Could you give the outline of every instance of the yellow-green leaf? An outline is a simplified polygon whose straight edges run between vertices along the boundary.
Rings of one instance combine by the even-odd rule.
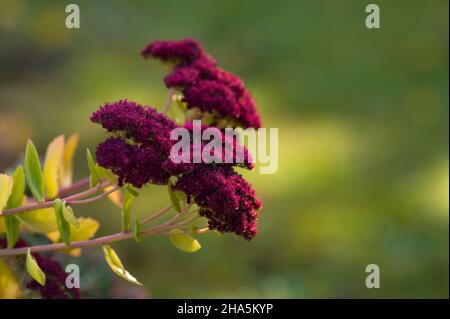
[[[20,296],[20,286],[18,281],[14,274],[5,262],[0,258],[0,299],[18,299]]]
[[[141,229],[141,225],[139,221],[136,217],[133,216],[133,219],[131,223],[132,232],[135,240],[138,242],[139,242],[142,240]]]
[[[87,149],[87,162],[89,171],[91,175],[90,176],[90,187],[94,187],[95,186],[99,183],[100,179],[97,172],[96,168],[96,164],[89,149]]]
[[[5,216],[5,221],[7,240],[7,248],[13,248],[15,245],[19,237],[20,233],[20,222],[16,217],[12,215],[13,216]]]
[[[12,192],[7,203],[7,208],[14,208],[22,206],[25,189],[25,177],[23,169],[21,165],[19,165],[16,169],[12,176],[13,182]]]
[[[4,216],[1,216],[0,214],[0,234],[5,233],[6,231],[5,221],[3,220],[5,220]]]
[[[79,228],[80,226],[79,220],[75,217],[73,210],[70,206],[66,206],[66,205],[67,204],[63,203],[62,211],[64,219],[70,224],[76,228]]]
[[[181,212],[181,202],[180,198],[176,192],[172,190],[173,183],[170,181],[169,180],[168,189],[169,197],[174,207],[177,212]]]
[[[18,207],[23,204],[23,200],[25,188],[24,174],[23,169],[20,164],[16,169],[12,176],[13,184],[12,188],[11,193],[7,202],[7,209]],[[20,221],[14,216],[5,216],[5,227],[7,238],[7,248],[11,248],[15,246],[20,234]]]
[[[80,227],[78,229],[74,228],[71,227],[71,238],[73,242],[87,240],[93,237],[97,231],[100,225],[98,221],[92,218],[86,218],[80,217],[82,218],[79,218]]]
[[[35,280],[42,286],[45,286],[46,277],[44,273],[40,268],[33,256],[31,255],[30,250],[31,249],[28,249],[26,257],[26,269],[30,276]]]
[[[95,165],[95,169],[97,177],[101,180],[105,178],[107,178],[111,183],[112,184],[116,184],[117,182],[117,178],[112,171],[101,166],[97,163]]]
[[[56,197],[58,193],[59,187],[59,182],[60,178],[59,175],[61,171],[63,163],[63,156],[65,140],[64,136],[60,135],[53,140],[48,146],[46,153],[43,171],[44,175],[45,191],[47,198],[52,199]]]
[[[76,228],[70,224],[70,233],[71,242],[83,241],[91,239],[95,234],[100,226],[99,222],[94,219],[90,218],[86,218],[80,217],[78,220],[80,227]],[[54,242],[60,242],[60,235],[57,230],[53,232],[47,233],[47,237]],[[81,249],[78,248],[74,249],[70,249],[64,252],[70,253],[73,256],[78,257],[81,253]]]
[[[123,231],[127,231],[129,230],[130,222],[131,206],[134,199],[134,195],[127,189],[129,188],[125,188],[125,192],[123,204],[122,213],[122,229]]]
[[[25,162],[26,180],[32,194],[36,201],[42,202],[44,198],[44,183],[40,161],[38,153],[32,141],[28,139],[25,155]]]
[[[178,249],[184,252],[191,253],[195,252],[201,249],[201,245],[200,244],[196,239],[189,235],[184,234],[182,230],[175,229],[171,231],[172,235],[170,239],[173,245]]]
[[[120,259],[114,250],[108,245],[104,246],[102,246],[105,258],[106,261],[114,273],[115,273],[120,277],[126,280],[131,283],[138,285],[143,285],[125,269]]]
[[[60,177],[60,182],[61,186],[66,187],[72,184],[73,172],[73,159],[79,140],[79,133],[74,133],[68,138],[64,149],[63,156],[63,160],[61,172]]]
[[[13,178],[7,175],[1,174],[0,175],[0,215],[3,210],[6,206],[8,202],[8,200],[12,192],[13,186]]]
[[[50,208],[40,209],[22,213],[15,215],[23,224],[33,231],[39,233],[44,233],[44,234],[55,231],[58,227],[56,222],[55,211],[53,207]]]
[[[54,200],[54,204],[56,220],[58,226],[58,230],[62,240],[67,246],[70,246],[71,242],[71,238],[70,225],[64,217],[64,213],[63,212],[65,204],[58,198]]]

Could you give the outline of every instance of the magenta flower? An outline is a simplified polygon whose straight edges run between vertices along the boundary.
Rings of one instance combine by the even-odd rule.
[[[203,49],[197,41],[189,39],[178,41],[155,41],[142,50],[143,57],[151,57],[166,61],[174,61],[175,69],[165,79],[166,86],[170,88],[175,88],[181,91],[184,96],[183,100],[186,104],[188,108],[199,108],[202,112],[218,113],[221,117],[235,119],[242,127],[250,127],[257,128],[261,127],[261,120],[255,104],[250,93],[245,87],[243,81],[237,76],[218,67],[214,59],[209,56]],[[230,122],[233,126],[237,125],[233,122]]]
[[[232,232],[249,240],[253,238],[257,233],[257,223],[258,216],[257,211],[262,205],[251,185],[229,167],[222,167],[202,166],[188,174],[182,175],[174,185],[174,189],[183,191],[187,194],[189,199],[192,200],[201,207],[200,214],[208,219],[209,228],[217,230],[223,233],[228,232]]]
[[[118,176],[119,181],[119,185],[129,183],[138,188],[140,188],[148,183],[158,184],[162,185],[167,184],[170,174],[164,169],[162,164],[166,160],[167,156],[163,149],[159,148],[157,144],[139,145],[129,144],[121,138],[110,137],[105,141],[98,145],[96,152],[97,161],[99,165],[109,169]]]
[[[163,149],[170,149],[171,145],[168,141],[170,138],[170,131],[176,127],[176,124],[165,115],[157,112],[154,108],[140,105],[136,103],[126,100],[121,100],[112,104],[106,103],[98,110],[92,114],[91,121],[100,124],[110,132],[121,132],[126,138],[131,139],[136,143],[145,144],[151,143],[156,144]]]
[[[109,169],[118,176],[120,186],[128,182],[139,189],[147,183],[160,184],[167,184],[171,176],[179,177],[174,187],[186,193],[190,199],[201,207],[200,214],[208,219],[210,228],[223,232],[233,232],[249,240],[256,235],[257,210],[262,206],[251,186],[239,175],[233,171],[232,167],[237,165],[252,169],[253,165],[252,160],[246,148],[238,143],[234,137],[228,136],[216,127],[214,131],[220,134],[220,143],[222,151],[217,154],[211,147],[209,155],[219,163],[207,163],[201,155],[210,141],[202,141],[198,143],[193,143],[192,135],[195,129],[192,122],[188,122],[183,126],[191,133],[190,149],[186,163],[174,163],[170,153],[173,145],[179,141],[170,141],[170,132],[178,126],[164,115],[149,107],[145,107],[130,101],[123,100],[112,104],[107,103],[91,116],[92,121],[100,124],[109,131],[116,134],[98,145],[96,152],[97,163],[101,166]],[[200,162],[195,164],[193,156],[195,151],[200,151]],[[201,134],[210,127],[204,125],[199,128]],[[218,86],[219,82],[213,82],[213,86]],[[226,88],[231,95],[231,89]]]
[[[205,80],[199,82],[194,86],[186,87],[183,91],[184,96],[183,101],[187,103],[187,105],[194,105],[204,111],[213,113],[214,111],[218,112],[222,115],[234,118],[238,118],[240,114],[240,107],[234,93],[228,86],[216,81]]]
[[[130,101],[122,100],[112,104],[106,103],[90,117],[92,121],[100,124],[110,132],[118,134],[117,138],[112,136],[97,146],[96,157],[99,165],[112,170],[119,178],[119,185],[129,183],[139,188],[148,183],[159,184],[167,184],[170,176],[188,172],[200,165],[209,165],[201,159],[201,163],[194,163],[192,156],[197,147],[201,154],[207,142],[202,141],[200,145],[191,144],[189,163],[174,163],[170,157],[170,150],[177,141],[170,140],[171,130],[178,127],[175,123],[163,114],[159,113],[151,107],[145,107]],[[216,154],[218,165],[227,166],[233,166],[237,165],[252,169],[253,164],[246,148],[238,144],[236,140],[229,140],[221,131],[217,130],[221,134],[222,146],[222,154]],[[192,123],[187,123],[184,127],[192,132]],[[203,126],[200,130],[204,131],[209,126]]]
[[[163,61],[169,61],[177,63],[193,61],[199,58],[204,54],[203,50],[198,42],[192,39],[188,38],[181,41],[155,41],[146,46],[141,52],[141,55],[145,58],[151,57],[159,59]]]

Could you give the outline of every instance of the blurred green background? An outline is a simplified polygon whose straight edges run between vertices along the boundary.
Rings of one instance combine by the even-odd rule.
[[[77,156],[76,175],[79,179],[87,174],[84,149],[92,148],[107,135],[100,127],[89,122],[89,115],[105,102],[124,98],[161,108],[168,94],[161,80],[168,70],[155,61],[145,62],[139,56],[140,49],[154,39],[180,39],[188,36],[198,39],[223,67],[241,76],[253,93],[261,110],[264,126],[279,128],[279,170],[273,175],[246,174],[265,204],[259,221],[260,235],[251,242],[229,235],[206,234],[199,237],[204,249],[194,255],[176,251],[166,237],[152,237],[139,244],[130,241],[114,245],[127,268],[145,285],[143,290],[137,290],[111,274],[97,249],[86,250],[79,262],[82,266],[84,297],[212,298],[217,297],[290,298],[365,298],[448,297],[449,226],[448,87],[448,1],[375,1],[381,7],[381,30],[369,30],[364,26],[366,1],[258,1],[254,0],[200,1],[38,1],[0,0],[0,170],[5,169],[20,159],[28,136],[32,137],[42,155],[48,142],[59,133],[81,132],[81,145]],[[120,211],[108,202],[76,210],[77,214],[97,218],[103,223],[98,235],[107,234],[120,230]],[[167,202],[165,188],[151,187],[137,199],[135,210],[143,215],[161,207]],[[65,5],[77,3],[81,10],[81,30],[65,29]],[[365,266],[372,263],[379,264],[381,271],[381,289],[365,288]]]

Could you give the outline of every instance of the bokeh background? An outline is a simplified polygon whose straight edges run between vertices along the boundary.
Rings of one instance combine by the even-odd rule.
[[[240,75],[253,93],[259,105],[265,126],[279,128],[279,170],[273,175],[247,174],[264,203],[260,221],[260,235],[250,242],[228,235],[207,234],[199,237],[204,249],[195,254],[185,254],[174,249],[166,237],[152,237],[139,244],[130,241],[114,245],[127,267],[145,286],[139,290],[111,274],[98,249],[85,250],[83,257],[75,260],[66,257],[65,261],[81,264],[83,294],[87,298],[101,297],[206,298],[222,297],[285,298],[365,298],[448,297],[449,226],[448,85],[448,1],[375,1],[381,7],[381,30],[369,30],[364,26],[366,1],[260,1],[254,0],[200,1],[48,1],[0,0],[0,167],[2,171],[20,160],[27,138],[32,137],[42,155],[48,142],[57,135],[81,132],[81,145],[77,155],[76,176],[81,178],[87,175],[84,148],[94,146],[106,136],[103,130],[89,121],[90,114],[105,102],[124,98],[161,108],[168,94],[161,80],[168,70],[155,61],[147,62],[140,58],[139,51],[145,44],[156,39],[198,38],[223,67]],[[100,235],[120,230],[120,211],[108,202],[76,210],[78,215],[91,216],[101,221]],[[135,211],[139,216],[164,206],[167,201],[166,190],[161,187],[149,187],[136,201]],[[81,8],[81,30],[65,29],[65,6],[73,2]],[[365,288],[365,266],[372,263],[379,264],[381,271],[381,289]]]

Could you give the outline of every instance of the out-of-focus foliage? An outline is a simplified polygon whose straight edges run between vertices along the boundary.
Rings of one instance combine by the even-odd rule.
[[[103,102],[126,98],[161,108],[167,95],[162,80],[166,70],[158,62],[143,62],[138,52],[147,42],[157,39],[178,39],[188,36],[199,39],[224,67],[240,75],[254,94],[261,110],[264,127],[279,127],[279,171],[273,175],[245,174],[253,183],[264,204],[260,220],[260,235],[249,243],[229,235],[201,235],[202,249],[193,255],[174,250],[167,238],[153,237],[137,243],[133,240],[114,245],[130,271],[143,283],[147,294],[121,282],[113,287],[99,248],[79,258],[66,260],[81,265],[81,288],[86,297],[287,297],[448,297],[448,214],[449,210],[448,127],[448,1],[378,1],[381,11],[381,30],[367,30],[364,25],[366,2],[360,0],[338,1],[161,1],[76,1],[81,10],[81,30],[65,29],[65,4],[60,1],[0,0],[0,172],[21,161],[27,137],[32,138],[41,155],[53,136],[80,132],[80,149],[93,148],[104,136],[104,132],[89,122],[89,115]],[[108,201],[77,209],[77,216],[93,216],[101,222],[100,235],[116,232],[121,228],[120,210]],[[133,212],[147,214],[168,204],[167,188],[150,186],[133,202]],[[366,264],[377,263],[381,270],[381,288],[369,290],[364,285]],[[75,154],[75,180],[88,175],[83,152]]]

